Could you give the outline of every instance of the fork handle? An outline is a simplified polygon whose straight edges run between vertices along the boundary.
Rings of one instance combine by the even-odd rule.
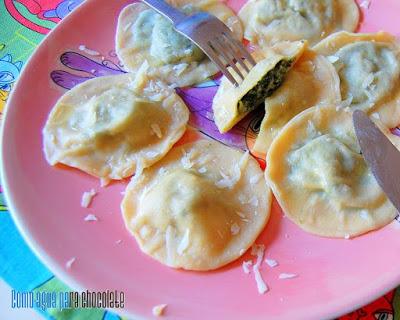
[[[142,1],[155,10],[167,18],[174,24],[176,24],[188,17],[180,11],[176,9],[162,0],[142,0]]]

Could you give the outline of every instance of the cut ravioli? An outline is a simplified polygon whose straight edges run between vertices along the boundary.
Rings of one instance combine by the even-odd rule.
[[[347,103],[352,110],[359,109],[363,110],[370,115],[375,113],[379,116],[379,120],[387,127],[392,128],[400,123],[400,47],[395,37],[387,33],[381,32],[374,34],[354,34],[345,32],[341,32],[332,35],[324,40],[314,47],[315,51],[326,56],[330,56],[339,75],[342,99]]]
[[[50,113],[43,131],[44,150],[47,161],[52,165],[60,163],[80,169],[92,175],[106,180],[113,179],[120,179],[131,176],[136,170],[152,165],[164,156],[185,131],[189,115],[189,111],[183,101],[170,89],[158,81],[151,80],[140,74],[135,79],[129,74],[102,77],[89,80],[75,87],[60,98]]]
[[[272,95],[265,100],[265,115],[261,124],[259,133],[254,146],[254,151],[265,154],[273,140],[282,128],[288,121],[301,112],[306,109],[313,106],[340,102],[341,98],[338,76],[334,68],[326,58],[320,55],[316,55],[312,50],[307,50],[288,73],[281,87],[276,90]]]
[[[290,219],[303,229],[314,234],[330,237],[341,237],[356,236],[381,227],[391,222],[397,216],[397,211],[387,198],[377,183],[372,173],[360,153],[360,149],[355,136],[351,113],[334,107],[314,107],[304,111],[289,122],[275,139],[267,155],[267,165],[266,178],[283,210]]]
[[[142,251],[164,264],[174,268],[181,268],[191,270],[209,270],[218,268],[238,258],[251,246],[266,224],[270,216],[271,193],[262,178],[263,174],[256,160],[248,154],[232,149],[214,141],[199,140],[193,143],[186,144],[172,149],[164,159],[155,165],[143,171],[142,175],[133,178],[127,188],[121,207],[126,226],[136,239]]]
[[[244,26],[244,36],[253,43],[260,46],[270,45],[284,40],[288,41],[307,40],[313,45],[330,34],[337,31],[344,30],[353,32],[357,27],[359,20],[359,10],[354,0],[320,0],[316,1],[298,0],[250,0],[243,6],[238,15]]]
[[[287,73],[304,51],[308,44],[300,41],[291,43],[288,42],[282,43],[271,49],[265,49],[263,52],[259,51],[253,54],[257,64],[252,68],[243,81],[241,81],[236,73],[232,71],[237,80],[240,84],[237,88],[225,77],[222,78],[221,82],[212,104],[215,122],[220,132],[224,133],[228,131],[249,113],[257,108],[264,102],[265,98],[272,95],[282,83]]]
[[[133,72],[139,69],[143,62],[147,61],[151,67],[148,72],[172,85],[179,86],[186,86],[201,82],[218,72],[218,68],[206,56],[198,47],[185,37],[174,30],[172,24],[165,18],[142,3],[133,3],[123,9],[119,17],[116,38],[116,53],[128,71]],[[227,25],[234,33],[238,40],[242,41],[242,27],[238,18],[231,9],[218,0],[202,0],[198,1],[182,0],[168,0],[167,2],[189,14],[198,11],[205,11],[211,13]]]

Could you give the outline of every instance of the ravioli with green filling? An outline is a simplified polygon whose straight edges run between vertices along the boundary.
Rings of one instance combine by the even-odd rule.
[[[359,10],[354,0],[320,0],[316,1],[302,0],[250,0],[243,6],[238,15],[244,26],[244,36],[253,43],[259,46],[267,46],[284,40],[288,41],[307,40],[313,45],[330,34],[340,30],[344,30],[353,32],[357,27],[359,20]]]
[[[270,145],[275,137],[286,123],[295,116],[307,108],[317,105],[321,105],[340,102],[341,98],[339,84],[339,79],[335,69],[327,59],[311,50],[307,50],[288,73],[284,82],[272,95],[265,100],[265,115],[261,124],[259,133],[256,140],[253,150],[259,153],[266,154]]]
[[[264,102],[265,98],[270,96],[277,90],[284,80],[287,73],[304,51],[308,43],[299,41],[291,43],[284,42],[270,49],[266,49],[254,53],[253,55],[257,63],[244,78],[243,82],[233,70],[231,72],[237,79],[239,86],[235,87],[226,77],[222,78],[221,82],[212,104],[215,123],[222,134],[228,131],[249,113],[257,108]],[[242,67],[238,65],[238,68],[244,71]]]
[[[175,31],[171,22],[144,4],[137,2],[129,5],[123,9],[119,17],[116,38],[116,53],[128,71],[135,72],[146,60],[150,66],[148,72],[171,85],[178,86],[186,86],[201,82],[219,71],[218,69],[199,48],[184,36]],[[181,0],[169,0],[168,3],[182,10],[188,15],[197,11],[205,11],[214,15],[227,25],[234,33],[238,40],[242,40],[242,25],[231,9],[221,2],[216,0],[203,0],[199,1]]]
[[[127,188],[121,206],[126,227],[134,236],[142,251],[162,263],[170,267],[204,271],[218,268],[240,257],[254,242],[268,221],[271,207],[271,193],[264,181],[262,171],[257,161],[249,155],[210,140],[200,140],[173,148],[159,163],[143,171],[142,175],[133,177]]]
[[[281,131],[273,142],[267,154],[267,169],[265,173],[266,179],[283,210],[290,219],[304,230],[321,236],[332,237],[353,237],[384,226],[392,221],[397,216],[397,211],[380,188],[373,175],[360,153],[360,149],[356,138],[352,121],[352,112],[334,107],[315,107],[305,110],[290,121]]]
[[[130,74],[95,78],[87,81],[75,87],[63,95],[57,102],[50,113],[43,130],[43,142],[46,159],[52,165],[59,163],[80,169],[92,175],[105,180],[120,179],[131,176],[135,171],[152,165],[164,156],[185,131],[189,115],[189,111],[184,103],[175,92],[162,83],[156,80],[151,80],[139,73],[136,79]]]
[[[340,85],[342,98],[352,110],[360,109],[377,118],[386,126],[390,128],[397,126],[400,122],[400,47],[395,37],[387,33],[381,32],[374,34],[354,34],[345,32],[341,32],[332,35],[324,40],[314,47],[314,50],[319,53],[330,57],[340,77]]]

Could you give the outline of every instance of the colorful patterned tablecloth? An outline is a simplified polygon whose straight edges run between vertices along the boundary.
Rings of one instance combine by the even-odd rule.
[[[19,75],[23,65],[47,33],[64,17],[84,0],[0,0],[0,117],[13,86]],[[14,289],[20,291],[69,291],[68,287],[59,280],[38,260],[27,246],[17,230],[7,209],[0,186],[0,276]],[[354,320],[358,319],[373,320],[400,320],[400,287],[372,303],[346,316],[341,317],[340,320]],[[122,318],[105,310],[88,309],[70,309],[61,311],[57,309],[49,309],[45,311],[37,310],[49,319],[102,319],[109,320]]]

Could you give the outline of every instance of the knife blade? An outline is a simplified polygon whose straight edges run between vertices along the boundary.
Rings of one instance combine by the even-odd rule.
[[[370,168],[378,183],[397,210],[400,211],[400,153],[392,143],[386,136],[365,113],[357,109],[353,114],[353,123],[355,128],[355,132],[364,158]]]

